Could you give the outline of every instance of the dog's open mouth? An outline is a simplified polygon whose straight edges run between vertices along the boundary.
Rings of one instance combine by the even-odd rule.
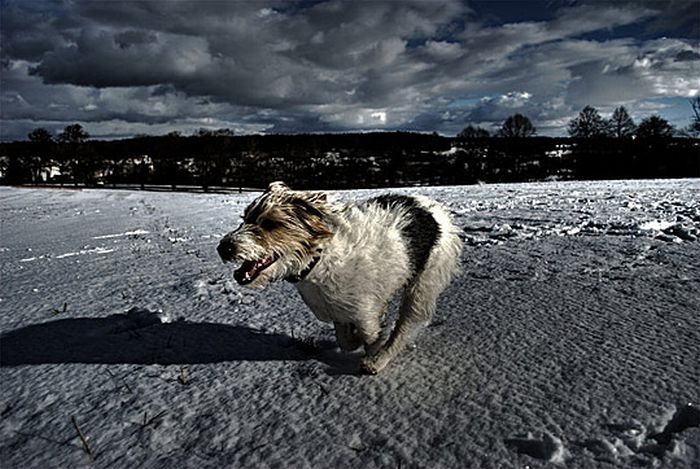
[[[253,261],[244,261],[240,268],[237,269],[234,273],[235,280],[241,285],[245,285],[252,282],[267,268],[275,262],[276,257],[270,256],[261,260]]]

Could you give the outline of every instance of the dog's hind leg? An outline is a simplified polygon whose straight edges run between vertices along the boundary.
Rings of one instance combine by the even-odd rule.
[[[379,349],[382,339],[382,325],[379,316],[369,315],[366,317],[355,320],[354,324],[357,336],[362,342],[367,353]]]
[[[336,340],[340,348],[345,351],[354,351],[362,345],[362,341],[360,337],[358,337],[357,332],[354,325],[350,323],[346,323],[334,322]]]
[[[403,301],[399,311],[399,317],[388,341],[373,354],[369,354],[361,361],[361,372],[368,374],[376,374],[386,367],[417,333],[420,329],[430,321],[436,308],[436,299],[441,290],[437,290],[426,281],[422,282],[420,278],[407,287],[403,297]],[[428,276],[422,276],[425,280]]]

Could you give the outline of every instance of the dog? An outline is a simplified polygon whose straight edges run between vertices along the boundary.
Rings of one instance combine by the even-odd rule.
[[[265,191],[245,209],[241,226],[223,237],[216,249],[223,261],[241,263],[233,276],[240,285],[253,288],[264,288],[272,282],[282,280],[293,282],[305,302],[319,320],[333,323],[337,342],[342,350],[353,351],[364,345],[365,353],[359,368],[364,374],[378,374],[402,350],[420,328],[432,319],[438,296],[448,285],[458,270],[462,249],[462,242],[448,212],[436,202],[425,197],[390,194],[376,197],[357,204],[330,203],[326,193],[296,191],[279,181],[271,183]],[[397,321],[387,340],[383,330],[383,317],[393,296],[399,291],[403,293]]]

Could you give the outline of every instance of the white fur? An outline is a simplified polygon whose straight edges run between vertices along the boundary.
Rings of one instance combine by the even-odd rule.
[[[422,326],[430,321],[435,310],[437,297],[447,286],[458,269],[462,246],[458,231],[446,210],[436,202],[424,197],[415,197],[420,205],[432,215],[439,227],[439,236],[422,271],[414,276],[402,228],[411,218],[401,205],[385,207],[375,203],[350,205],[325,203],[327,208],[326,221],[334,234],[319,245],[321,252],[319,260],[305,278],[295,284],[301,296],[319,320],[334,323],[338,344],[345,350],[353,350],[364,344],[367,355],[362,362],[362,371],[372,374],[378,373],[404,348],[407,342]],[[271,281],[301,271],[300,265],[308,265],[309,259],[286,259],[282,257],[249,286],[262,288]],[[392,297],[402,289],[402,301],[397,322],[387,341],[382,338],[382,318]],[[256,259],[265,256],[265,251],[255,244],[255,236],[245,236],[245,225],[232,234],[239,237],[239,258]]]
[[[438,203],[420,196],[419,203],[432,214],[440,228],[440,236],[430,255],[423,271],[414,279],[408,279],[411,273],[408,256],[400,228],[407,220],[405,211],[400,208],[392,210],[384,209],[375,204],[349,207],[339,212],[335,235],[325,249],[320,261],[304,281],[296,285],[302,297],[318,319],[337,324],[352,324],[369,355],[363,360],[363,370],[372,374],[379,372],[395,357],[422,325],[430,321],[435,310],[437,297],[447,286],[458,269],[462,248],[462,243],[448,213]],[[381,320],[390,300],[401,287],[405,287],[398,321],[387,344],[381,343]]]

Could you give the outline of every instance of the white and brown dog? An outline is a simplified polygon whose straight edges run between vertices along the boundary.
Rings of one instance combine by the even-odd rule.
[[[420,196],[384,195],[356,204],[329,203],[325,193],[294,191],[281,182],[275,182],[245,210],[241,227],[223,237],[217,249],[223,260],[243,263],[233,274],[238,284],[261,289],[273,281],[282,279],[294,282],[304,300],[319,320],[334,323],[337,342],[341,349],[351,351],[363,345],[367,353],[361,364],[362,372],[377,374],[397,355],[419,328],[430,320],[435,310],[437,297],[447,286],[458,268],[462,247],[458,232],[446,210],[434,201]],[[382,318],[392,297],[402,289],[403,296],[398,319],[387,341],[382,340]]]

